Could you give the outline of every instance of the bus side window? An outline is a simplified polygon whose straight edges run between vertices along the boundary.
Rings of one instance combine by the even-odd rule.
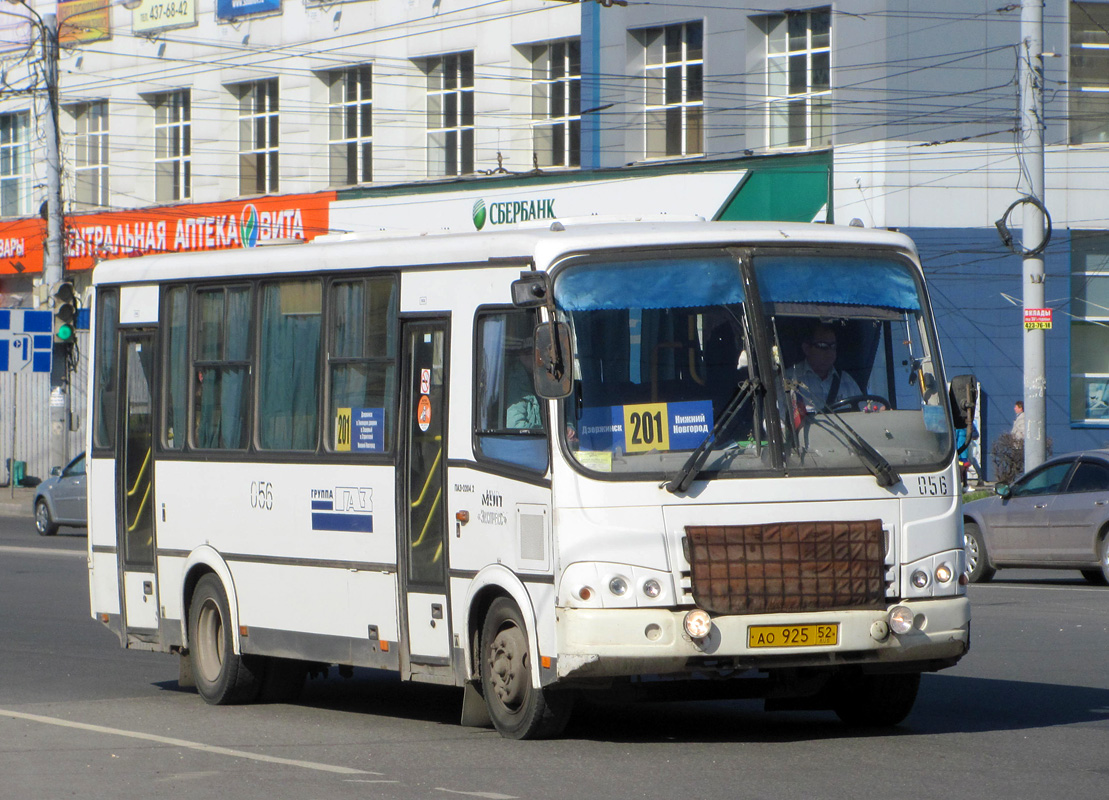
[[[511,464],[538,472],[546,472],[548,458],[546,404],[536,395],[533,378],[534,344],[532,337],[537,320],[536,314],[528,309],[479,313],[476,323],[476,336],[478,344],[475,406],[475,447],[479,458]]]
[[[167,289],[164,318],[168,321],[164,327],[165,349],[164,399],[162,414],[162,444],[166,449],[179,450],[185,446],[187,431],[189,364],[187,360],[188,324],[188,289],[182,285]]]
[[[327,443],[332,451],[343,453],[382,454],[392,451],[395,421],[397,356],[397,286],[393,276],[336,280],[329,285],[327,372],[329,404]]]
[[[96,372],[94,410],[94,448],[111,448],[115,446],[117,388],[116,371],[116,350],[119,319],[119,295],[116,289],[99,289],[96,298],[95,357],[95,368]]]
[[[245,449],[248,441],[248,412],[251,393],[250,380],[251,357],[252,293],[249,286],[201,289],[196,294],[196,322],[193,373],[196,382],[194,392],[194,444],[199,448]]]

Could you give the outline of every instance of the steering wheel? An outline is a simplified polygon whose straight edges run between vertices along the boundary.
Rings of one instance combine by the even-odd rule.
[[[864,410],[864,405],[871,403],[882,405],[882,410],[888,410],[891,406],[888,399],[875,394],[864,393],[857,395],[846,397],[829,404],[828,409],[834,411],[845,409],[849,409],[857,411]]]

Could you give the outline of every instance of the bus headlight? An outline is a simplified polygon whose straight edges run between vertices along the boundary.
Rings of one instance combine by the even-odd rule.
[[[658,598],[662,591],[660,582],[653,578],[649,578],[643,583],[642,590],[645,596],[652,599]]]
[[[617,596],[622,596],[627,592],[628,586],[627,582],[622,576],[617,576],[610,579],[608,586],[611,593]]]
[[[684,628],[687,634],[693,639],[702,639],[709,635],[712,627],[712,623],[711,618],[707,612],[700,608],[689,611],[685,616],[684,621]]]
[[[952,568],[948,563],[943,563],[938,566],[935,571],[935,578],[938,583],[944,584],[949,582],[954,574]]]
[[[929,575],[923,570],[917,569],[912,574],[910,579],[913,586],[918,589],[923,589],[927,587],[929,583]]]
[[[914,616],[912,610],[905,606],[896,606],[889,612],[889,628],[896,634],[905,634],[912,630],[914,625]]]

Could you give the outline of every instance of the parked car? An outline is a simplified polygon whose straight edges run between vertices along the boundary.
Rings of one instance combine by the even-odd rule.
[[[967,574],[971,582],[990,580],[998,569],[1011,567],[1059,569],[1078,569],[1090,583],[1109,584],[1109,450],[1090,450],[1054,457],[1018,478],[1011,485],[997,484],[996,495],[969,502],[963,507]]]
[[[85,454],[81,453],[59,471],[56,468],[51,477],[39,484],[36,488],[33,503],[35,526],[39,535],[47,536],[55,535],[61,525],[80,527],[87,526],[86,481]]]

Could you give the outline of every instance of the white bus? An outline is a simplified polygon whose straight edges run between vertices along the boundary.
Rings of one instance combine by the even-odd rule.
[[[769,708],[828,708],[853,725],[896,725],[914,704],[921,673],[954,665],[970,646],[960,499],[948,395],[922,271],[912,241],[897,233],[834,226],[703,222],[574,223],[511,232],[322,238],[308,244],[106,261],[96,268],[88,453],[90,610],[126,647],[180,654],[182,679],[215,705],[295,696],[307,674],[334,665],[392,670],[403,679],[461,686],[463,724],[493,724],[506,738],[557,736],[582,693],[618,687],[679,696],[764,697]]]

